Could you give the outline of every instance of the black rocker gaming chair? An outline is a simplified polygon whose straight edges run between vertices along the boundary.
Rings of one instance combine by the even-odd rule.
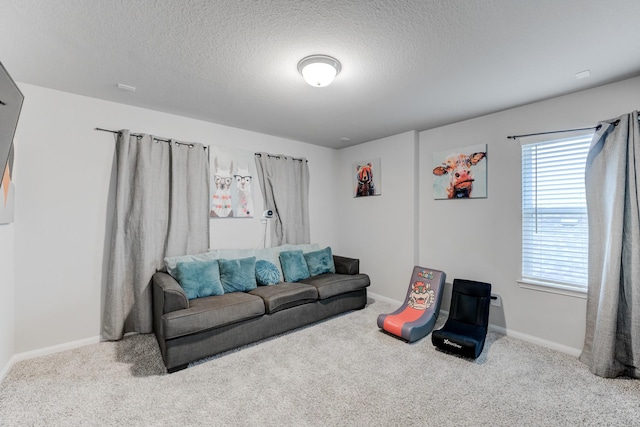
[[[449,315],[442,329],[432,331],[432,344],[447,352],[458,354],[462,356],[475,359],[479,356],[483,349],[488,327],[488,321],[491,296],[491,284],[454,278]]]

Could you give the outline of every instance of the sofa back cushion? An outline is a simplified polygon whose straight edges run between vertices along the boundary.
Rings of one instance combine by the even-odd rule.
[[[336,273],[336,271],[333,259],[332,252],[330,247],[327,247],[322,250],[304,253],[304,257],[309,271],[310,276],[315,276],[327,273]]]
[[[310,275],[302,250],[292,250],[280,252],[280,259],[284,276],[285,282],[295,282],[310,277]]]
[[[257,287],[255,271],[256,257],[250,257],[238,259],[219,259],[220,277],[225,293],[240,292],[249,291]]]
[[[221,281],[218,261],[214,260],[200,261],[181,262],[177,263],[175,270],[176,279],[184,290],[189,300],[197,298],[215,295],[222,295],[224,292]]]

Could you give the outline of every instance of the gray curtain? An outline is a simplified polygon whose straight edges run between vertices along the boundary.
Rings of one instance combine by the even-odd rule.
[[[594,135],[587,160],[585,180],[589,227],[589,242],[588,293],[585,344],[580,358],[594,374],[604,377],[628,376],[640,378],[640,226],[638,188],[640,177],[640,137],[637,111],[600,123],[601,127]]]
[[[298,159],[282,155],[273,155],[265,153],[256,153],[255,157],[258,175],[266,209],[274,210],[274,217],[270,231],[271,245],[276,246],[287,243],[294,244],[310,243],[309,210],[308,206],[309,178],[307,159]]]
[[[164,257],[207,251],[209,242],[209,166],[207,153],[203,145],[161,141],[149,135],[132,136],[127,129],[118,134],[116,145],[117,177],[115,211],[111,255],[106,290],[103,320],[103,338],[109,340],[121,339],[126,332],[152,333],[152,297],[150,279],[155,272],[162,267]]]

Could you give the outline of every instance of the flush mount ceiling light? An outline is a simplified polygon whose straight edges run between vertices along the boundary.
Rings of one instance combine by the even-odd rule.
[[[312,55],[302,59],[297,66],[298,70],[308,84],[315,87],[324,87],[330,84],[341,71],[341,65],[339,61],[332,57],[324,55]]]

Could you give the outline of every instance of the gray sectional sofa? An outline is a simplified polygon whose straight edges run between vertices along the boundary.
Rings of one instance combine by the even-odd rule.
[[[335,272],[312,276],[294,283],[284,282],[269,286],[258,286],[247,292],[235,292],[212,296],[200,297],[189,300],[179,282],[167,272],[158,272],[152,277],[154,330],[166,368],[170,373],[186,368],[190,362],[214,355],[352,310],[365,308],[367,300],[367,291],[370,281],[368,275],[359,273],[359,260],[333,255]]]

